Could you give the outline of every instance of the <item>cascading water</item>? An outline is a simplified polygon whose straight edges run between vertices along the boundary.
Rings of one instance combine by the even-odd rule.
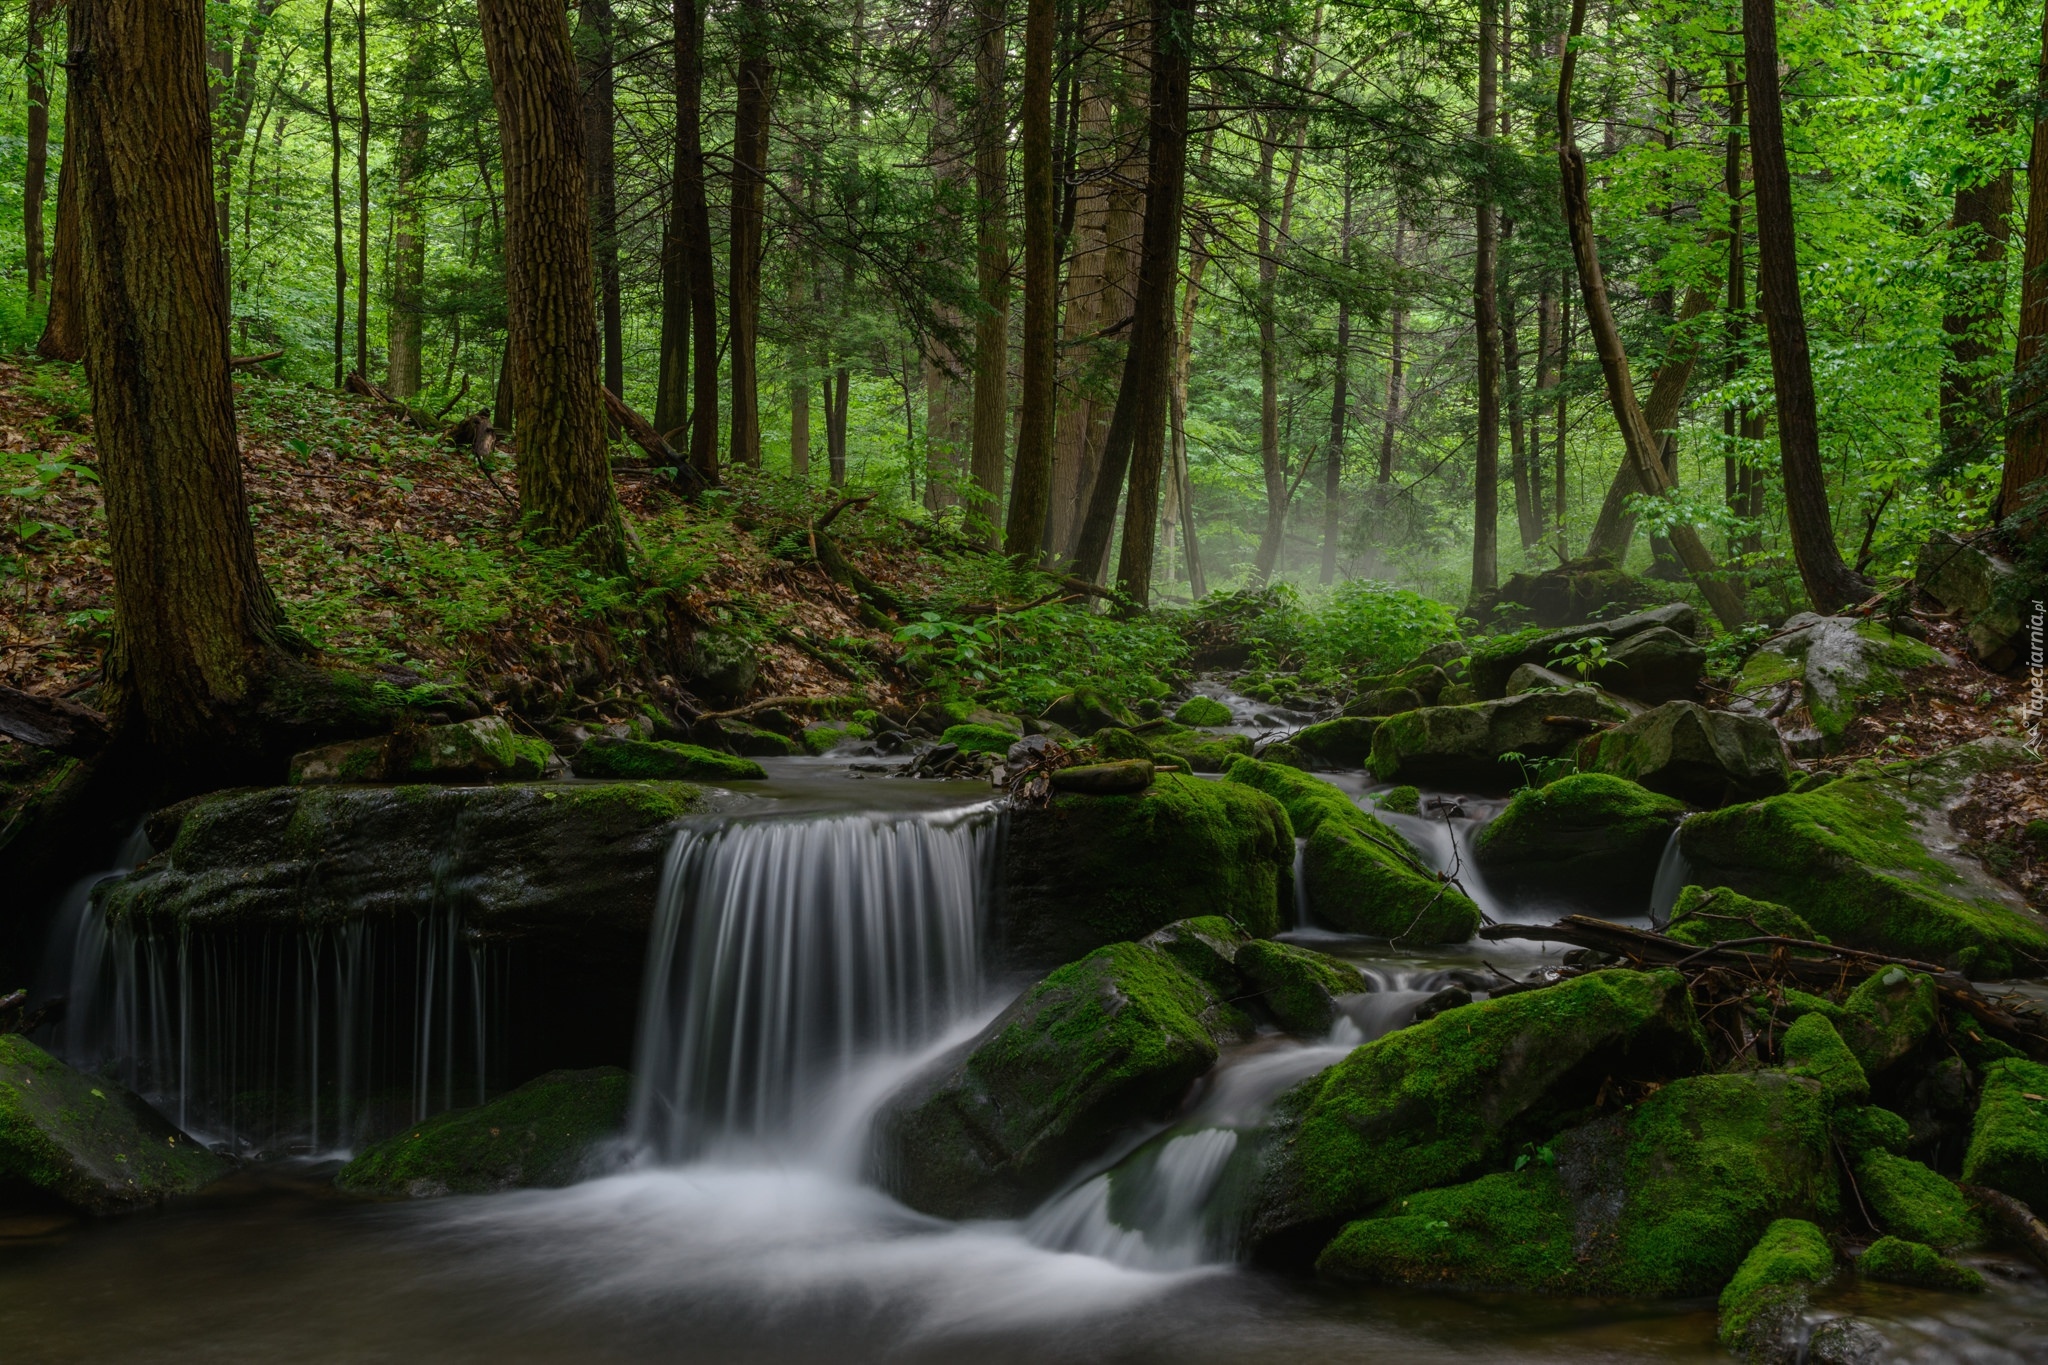
[[[763,820],[680,830],[664,871],[643,993],[631,1135],[646,1151],[673,1163],[733,1144],[787,1148],[819,1134],[826,1109],[845,1100],[864,1069],[913,1056],[970,1015],[983,1000],[982,932],[993,883],[999,816],[987,806],[931,814]]]
[[[1683,821],[1673,830],[1662,854],[1654,879],[1648,909],[1652,925],[1660,930],[1667,925],[1678,899],[1691,877],[1691,869],[1681,849],[1680,837],[1683,827]]]

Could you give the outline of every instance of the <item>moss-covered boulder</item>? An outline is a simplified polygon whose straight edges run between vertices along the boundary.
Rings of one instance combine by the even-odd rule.
[[[1473,650],[1466,678],[1482,700],[1504,697],[1507,680],[1523,662],[1552,666],[1560,649],[1597,639],[1608,643],[1609,648],[1635,634],[1662,627],[1688,638],[1697,638],[1697,612],[1689,605],[1675,602],[1654,609],[1562,629],[1531,629],[1488,640]]]
[[[1679,845],[1697,881],[1794,907],[1819,932],[1840,944],[1952,966],[1976,976],[1998,978],[2036,969],[2048,959],[2048,925],[1972,861],[1947,851],[1957,841],[1945,814],[1983,772],[2024,760],[2010,741],[1982,740],[1929,760],[1883,766],[1864,764],[1826,786],[1696,816],[1682,827]]]
[[[1912,1144],[1911,1128],[1904,1118],[1891,1110],[1875,1105],[1863,1105],[1837,1108],[1830,1118],[1830,1131],[1842,1151],[1853,1161],[1870,1152],[1882,1151],[1903,1155]]]
[[[1663,625],[1634,633],[1618,641],[1608,651],[1593,676],[1603,687],[1638,701],[1653,704],[1694,697],[1705,671],[1706,654],[1691,638]]]
[[[1201,916],[1171,923],[1140,940],[1143,945],[1163,954],[1199,980],[1221,999],[1235,999],[1246,993],[1247,985],[1237,967],[1238,954],[1251,940],[1238,927],[1220,916]]]
[[[1710,889],[1691,884],[1683,888],[1673,907],[1666,931],[1673,938],[1702,947],[1734,940],[1764,937],[1782,937],[1825,942],[1805,919],[1786,906],[1743,896],[1722,886]]]
[[[1308,726],[1296,732],[1289,741],[1294,747],[1322,765],[1345,768],[1361,768],[1370,752],[1373,734],[1379,723],[1376,719],[1357,717],[1342,717]]]
[[[1865,1279],[1954,1292],[1981,1292],[1985,1286],[1981,1273],[1945,1258],[1931,1246],[1896,1236],[1886,1236],[1869,1246],[1855,1263],[1858,1274]]]
[[[1625,780],[1601,774],[1574,774],[1539,788],[1526,788],[1516,794],[1503,812],[1479,830],[1473,840],[1473,858],[1493,886],[1511,894],[1535,889],[1570,893],[1593,903],[1625,905],[1636,910],[1647,901],[1662,854],[1685,811],[1684,803]]]
[[[1558,693],[1537,693],[1466,705],[1428,707],[1389,717],[1375,729],[1368,765],[1377,779],[1456,789],[1504,790],[1521,784],[1523,768],[1509,754],[1526,759],[1556,755],[1594,729],[1626,720],[1626,710],[1589,689]]]
[[[622,1132],[631,1090],[631,1077],[615,1067],[548,1073],[483,1106],[439,1114],[369,1148],[343,1167],[336,1177],[337,1187],[357,1195],[420,1198],[495,1192],[515,1188],[568,1186],[594,1173],[604,1165],[598,1149]]]
[[[1041,719],[1061,726],[1075,734],[1085,737],[1107,727],[1130,728],[1138,723],[1138,718],[1119,703],[1094,689],[1080,688],[1057,698],[1044,709]]]
[[[1003,959],[1013,965],[1044,968],[1120,940],[1134,940],[1174,921],[1198,915],[1217,915],[1256,936],[1270,936],[1281,927],[1282,886],[1291,874],[1294,844],[1285,810],[1271,798],[1244,786],[1161,773],[1142,793],[1116,796],[1057,794],[1044,809],[1015,809],[1008,816],[1004,884],[994,938]]]
[[[858,722],[843,720],[826,720],[806,724],[797,739],[806,752],[815,756],[821,756],[846,743],[868,737],[868,728]]]
[[[1858,1107],[1867,1104],[1870,1097],[1870,1081],[1858,1060],[1826,1016],[1816,1013],[1804,1015],[1795,1020],[1779,1041],[1787,1070],[1793,1074],[1810,1077],[1821,1085],[1824,1096],[1831,1106]]]
[[[1887,698],[1903,694],[1906,674],[1918,669],[1951,667],[1948,656],[1910,637],[1894,633],[1875,620],[1801,613],[1788,620],[1781,632],[1755,651],[1745,663],[1735,688],[1736,695],[1762,711],[1774,707],[1788,688],[1795,689],[1826,749],[1835,750],[1845,742],[1849,725],[1859,713]]]
[[[1070,795],[1103,796],[1126,795],[1141,793],[1151,786],[1156,776],[1156,765],[1150,757],[1117,759],[1098,763],[1076,765],[1054,771],[1050,776],[1051,787],[1057,792]]]
[[[81,1073],[17,1034],[0,1034],[0,1203],[11,1189],[29,1191],[89,1214],[111,1214],[156,1204],[170,1197],[192,1192],[229,1172],[230,1164],[167,1122],[138,1097],[113,1082]]]
[[[1172,714],[1172,719],[1179,725],[1189,727],[1219,727],[1233,724],[1234,716],[1227,705],[1213,698],[1203,695],[1196,695],[1181,704]]]
[[[1962,1170],[1964,1183],[1994,1188],[2039,1210],[2048,1209],[2048,1066],[2024,1059],[2011,1058],[1992,1061],[1983,1071],[1981,1096]]]
[[[338,743],[296,754],[289,765],[289,781],[295,785],[338,783],[452,783],[531,780],[543,776],[555,762],[553,750],[544,740],[517,734],[502,717],[486,716],[475,720]]]
[[[1855,1171],[1858,1193],[1882,1228],[1900,1237],[1945,1249],[1979,1242],[1983,1231],[1969,1200],[1946,1178],[1917,1161],[1879,1150],[1863,1156]]]
[[[2010,562],[1948,532],[1938,532],[1922,547],[1916,563],[1915,586],[1939,603],[1965,627],[1973,657],[1991,671],[2005,671],[2022,658],[2025,647],[2023,605],[2042,596],[2041,584],[2026,585],[2024,571]]]
[[[1401,785],[1393,788],[1379,795],[1374,802],[1377,809],[1396,814],[1416,815],[1420,813],[1420,790],[1412,785]]]
[[[1582,770],[1616,775],[1702,808],[1717,808],[1730,802],[1761,799],[1787,790],[1791,772],[1779,734],[1767,719],[1709,709],[1691,701],[1675,699],[1583,741],[1575,753]]]
[[[1406,1194],[1349,1226],[1322,1252],[1317,1268],[1327,1277],[1354,1283],[1656,1296],[1708,1293],[1725,1284],[1772,1222],[1783,1217],[1830,1219],[1840,1207],[1819,1085],[1807,1078],[1769,1071],[1683,1077],[1664,1086],[1632,1109],[1592,1121],[1523,1152],[1514,1165],[1464,1185]]]
[[[997,726],[978,723],[963,723],[948,727],[940,737],[941,744],[951,744],[966,752],[985,753],[1003,756],[1018,739],[1018,735]]]
[[[787,757],[798,753],[797,743],[784,735],[731,718],[700,720],[690,732],[693,739],[700,745],[749,757]]]
[[[1240,756],[1249,757],[1253,751],[1253,742],[1248,736],[1240,734],[1213,735],[1197,730],[1178,730],[1149,735],[1146,740],[1157,751],[1184,759],[1195,772],[1216,773],[1224,772]]]
[[[579,777],[594,779],[679,780],[712,783],[766,779],[767,774],[758,761],[685,743],[596,737],[588,741],[572,759],[572,771]]]
[[[1253,787],[1274,797],[1286,810],[1295,833],[1307,840],[1302,859],[1303,890],[1311,916],[1332,927],[1416,945],[1467,941],[1478,928],[1478,906],[1426,866],[1401,835],[1355,805],[1342,791],[1318,778],[1278,763],[1242,760],[1231,766],[1225,784]]]
[[[1696,1067],[1704,1047],[1681,976],[1610,969],[1544,988],[1455,1008],[1358,1048],[1343,1061],[1289,1093],[1280,1105],[1246,1226],[1250,1249],[1263,1261],[1306,1264],[1342,1224],[1405,1194],[1469,1178],[1504,1161],[1520,1141],[1544,1138],[1584,1112],[1609,1083],[1665,1079]]]
[[[1780,1219],[1771,1224],[1720,1295],[1718,1335],[1722,1344],[1751,1362],[1791,1365],[1800,1357],[1800,1319],[1808,1304],[1811,1292],[1833,1276],[1834,1254],[1824,1231],[1802,1219]]]
[[[1874,1082],[1886,1082],[1899,1067],[1922,1053],[1924,1048],[1940,1032],[1940,1010],[1933,981],[1924,974],[1893,966],[1864,980],[1848,995],[1839,1014],[1833,1016],[1837,1029]]]
[[[1109,761],[1141,759],[1150,762],[1156,758],[1154,747],[1147,739],[1129,730],[1106,728],[1097,732],[1088,743],[1101,760]]]
[[[1360,971],[1353,965],[1318,952],[1268,940],[1255,940],[1244,945],[1236,955],[1234,965],[1274,1019],[1290,1033],[1312,1036],[1326,1034],[1339,1017],[1337,998],[1366,992],[1370,987]]]
[[[913,1208],[942,1217],[1018,1216],[1070,1178],[1076,1166],[1106,1150],[1131,1125],[1166,1116],[1217,1058],[1219,1030],[1227,1036],[1250,1027],[1246,1020],[1167,954],[1138,943],[1116,943],[1052,972],[1008,1008],[959,1055],[915,1081],[888,1104],[877,1125],[878,1173],[885,1186]]]

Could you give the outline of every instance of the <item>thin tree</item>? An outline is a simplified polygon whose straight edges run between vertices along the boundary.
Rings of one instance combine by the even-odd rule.
[[[1051,102],[1057,7],[1055,0],[1026,0],[1026,12],[1020,136],[1023,166],[1024,268],[1024,311],[1021,388],[1016,450],[1003,549],[1013,560],[1035,560],[1039,554],[1050,504],[1052,451],[1055,425],[1057,274]]]
[[[758,338],[771,105],[774,71],[768,50],[768,15],[763,0],[742,0],[737,17],[737,39],[741,54],[735,69],[736,96],[732,157],[728,290],[730,394],[730,458],[734,463],[757,468],[761,462],[761,438],[758,401]]]
[[[26,158],[23,199],[24,260],[28,297],[35,302],[43,301],[46,269],[46,237],[43,208],[46,200],[50,93],[44,46],[44,25],[53,7],[53,0],[28,0],[25,57],[27,84]]]
[[[1473,292],[1477,343],[1477,420],[1471,594],[1475,597],[1498,586],[1498,498],[1500,411],[1499,373],[1500,327],[1496,289],[1497,221],[1491,186],[1491,159],[1497,112],[1499,0],[1479,0],[1477,139],[1482,159],[1479,174]]]
[[[1867,596],[1871,585],[1845,562],[1835,539],[1819,445],[1817,406],[1798,274],[1789,171],[1783,129],[1776,28],[1776,0],[1743,0],[1744,50],[1757,238],[1757,285],[1771,353],[1785,506],[1794,555],[1806,593],[1817,610],[1828,612]]]
[[[598,277],[605,388],[623,398],[624,372],[616,158],[615,16],[611,0],[582,0],[580,24],[587,34],[579,44],[583,68],[583,103],[586,167],[593,214],[594,255]]]
[[[429,112],[426,95],[432,57],[424,24],[410,19],[406,26],[404,56],[399,75],[399,124],[393,168],[390,304],[387,319],[387,389],[395,398],[406,399],[418,393],[422,385],[423,320],[427,234],[420,186],[425,175]]]
[[[1334,582],[1341,520],[1341,497],[1344,448],[1349,401],[1348,382],[1351,318],[1349,288],[1339,295],[1334,352],[1330,433],[1324,461],[1324,518],[1320,582],[1326,586]],[[1349,161],[1344,167],[1343,205],[1339,231],[1339,261],[1349,265],[1354,189]]]
[[[120,736],[184,773],[217,773],[241,766],[257,738],[256,704],[285,657],[278,644],[276,605],[259,569],[243,483],[230,377],[229,316],[214,208],[204,50],[204,0],[74,0],[71,47],[90,56],[89,71],[73,67],[67,104],[84,230],[84,307],[95,433],[113,571],[114,639],[106,660],[106,705]]]
[[[975,100],[973,115],[974,170],[977,206],[976,245],[977,314],[975,328],[970,469],[975,495],[967,515],[967,532],[972,541],[994,547],[1001,503],[1008,408],[1008,340],[1010,301],[1006,119],[1007,0],[979,0],[976,7]]]
[[[335,32],[334,21],[334,0],[325,0],[323,11],[322,44],[325,104],[330,146],[330,194],[332,214],[332,245],[334,266],[333,381],[337,389],[343,386],[346,358],[347,267],[342,188],[342,159],[341,116],[337,98],[334,67]]]
[[[1389,312],[1389,364],[1374,496],[1376,509],[1384,511],[1389,503],[1396,460],[1396,437],[1405,401],[1404,346],[1407,317],[1407,298],[1402,285],[1406,223],[1398,202],[1396,206],[1391,262],[1394,278],[1394,294]]]
[[[577,66],[564,11],[554,0],[480,0],[479,13],[499,124],[504,169],[506,285],[511,376],[521,435],[517,475],[521,511],[543,534],[561,543],[575,543],[599,567],[622,573],[626,564],[619,510],[609,474],[591,257],[587,192],[581,133]]]
[[[718,476],[717,440],[719,431],[717,304],[711,243],[702,134],[701,99],[703,72],[703,0],[675,0],[673,45],[677,100],[676,144],[680,264],[688,297],[692,382],[688,460],[703,482],[716,483]]]
[[[2034,96],[2028,179],[2028,215],[2023,255],[2022,290],[2004,465],[1998,500],[1993,509],[1994,521],[2017,517],[2040,493],[2036,482],[2048,476],[2048,215],[2038,207],[2048,205],[2048,10],[2044,10],[2040,59]]]
[[[694,0],[673,0],[672,13],[674,28],[671,46],[675,136],[671,152],[667,214],[662,235],[660,327],[654,425],[665,434],[679,430],[687,422],[690,402],[691,286],[690,236],[686,208],[691,150],[685,146],[684,129],[696,118],[693,100],[687,99],[683,71],[686,31],[694,21]],[[701,153],[698,149],[699,173],[701,178]]]
[[[79,205],[77,144],[72,132],[73,120],[66,114],[58,186],[57,220],[52,258],[48,309],[36,352],[46,359],[76,362],[85,356],[80,209]]]
[[[357,206],[356,348],[355,365],[357,372],[367,378],[369,369],[368,361],[370,257],[370,214],[369,151],[371,127],[368,85],[368,27],[367,0],[356,0],[357,100],[357,136],[356,140]]]
[[[253,113],[263,40],[281,0],[257,0],[228,74],[222,104],[215,121],[214,178],[218,231],[226,253],[232,236],[232,190],[234,174]]]

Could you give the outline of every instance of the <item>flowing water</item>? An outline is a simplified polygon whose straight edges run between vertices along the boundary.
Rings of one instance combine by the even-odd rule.
[[[794,772],[735,816],[681,828],[667,864],[642,993],[632,1124],[637,1166],[569,1189],[378,1206],[339,1200],[324,1185],[333,1163],[262,1161],[203,1195],[155,1214],[93,1224],[43,1217],[0,1218],[0,1338],[8,1361],[758,1361],[1193,1362],[1719,1360],[1711,1303],[1605,1304],[1510,1296],[1335,1292],[1252,1273],[1232,1263],[1239,1199],[1270,1104],[1285,1090],[1407,1019],[1418,1002],[1449,984],[1474,989],[1555,959],[1555,945],[1508,941],[1405,954],[1301,924],[1288,935],[1357,960],[1372,983],[1322,1041],[1263,1036],[1228,1052],[1170,1122],[1134,1134],[1024,1220],[955,1224],[915,1214],[863,1180],[870,1117],[895,1086],[974,1037],[1016,988],[983,970],[1001,816],[965,793],[905,782],[857,811]],[[351,943],[346,933],[226,946],[99,933],[78,912],[71,927],[86,1005],[66,1028],[66,1047],[118,1063],[168,1112],[217,1112],[222,1098],[274,1083],[294,1091],[295,1147],[343,1146],[351,1122],[332,1106],[397,1084],[415,1110],[464,1103],[489,1068],[493,983],[451,918],[429,919],[407,940]],[[1993,1288],[1978,1301],[1902,1290],[1853,1290],[1821,1305],[1878,1321],[1901,1360],[2048,1360],[2048,1286],[2018,1262],[1984,1257]],[[1394,823],[1491,913],[1533,918],[1531,906],[1499,906],[1469,866],[1469,835],[1491,808],[1464,800]],[[416,1002],[393,1022],[381,1079],[369,1075],[355,1002],[378,972]]]

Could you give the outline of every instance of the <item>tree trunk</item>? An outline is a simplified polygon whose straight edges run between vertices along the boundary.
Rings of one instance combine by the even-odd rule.
[[[553,0],[480,0],[479,10],[500,128],[505,186],[505,249],[512,384],[520,427],[517,479],[522,513],[558,543],[575,544],[599,567],[618,574],[626,567],[618,504],[610,481],[591,261],[588,202],[579,111],[578,73],[564,10]]]
[[[1729,106],[1729,124],[1725,139],[1723,191],[1729,203],[1723,343],[1726,351],[1723,368],[1723,386],[1732,387],[1742,372],[1745,315],[1747,311],[1742,202],[1743,169],[1741,129],[1745,118],[1742,79],[1734,62],[1724,63],[1724,78]],[[1728,450],[1724,458],[1724,503],[1733,514],[1742,515],[1746,463],[1738,458],[1737,442],[1748,404],[1724,404],[1723,435]]]
[[[1189,262],[1178,324],[1175,330],[1175,352],[1170,411],[1170,451],[1180,489],[1179,504],[1191,595],[1198,600],[1208,593],[1193,511],[1185,423],[1188,386],[1191,367],[1194,317],[1209,256],[1202,231],[1197,226],[1189,231],[1188,252]],[[1202,164],[1206,170],[1213,144],[1213,137],[1204,141]]]
[[[682,72],[686,51],[695,52],[694,44],[685,44],[684,35],[693,22],[695,0],[673,0],[672,76],[675,89],[675,137],[671,155],[668,207],[662,240],[660,330],[654,426],[665,435],[677,431],[688,421],[690,392],[691,294],[687,201],[691,149],[685,145],[684,130],[693,118]]]
[[[234,171],[247,135],[248,124],[253,111],[262,42],[280,0],[257,0],[232,70],[223,93],[225,101],[215,120],[214,187],[217,230],[226,257],[232,237],[231,194]],[[232,288],[233,270],[226,271]]]
[[[1504,281],[1497,290],[1502,340],[1502,368],[1510,439],[1511,473],[1520,543],[1524,550],[1538,543],[1543,536],[1542,501],[1532,482],[1529,426],[1524,410],[1521,373],[1520,323],[1513,283]],[[1503,217],[1500,236],[1504,247],[1511,239],[1514,221]]]
[[[1276,290],[1277,266],[1273,211],[1273,176],[1277,149],[1278,111],[1269,111],[1264,117],[1259,140],[1257,227],[1257,328],[1260,383],[1260,463],[1266,513],[1254,559],[1253,581],[1264,583],[1277,565],[1282,546],[1287,498],[1286,470],[1279,442],[1277,308]],[[1274,59],[1274,76],[1280,76],[1285,50]]]
[[[53,6],[53,0],[29,0],[27,11],[26,56],[25,64],[28,86],[27,135],[23,209],[23,223],[28,297],[34,302],[43,301],[46,271],[44,209],[46,199],[50,92],[45,59],[44,24]]]
[[[758,398],[758,337],[773,71],[766,49],[768,16],[763,0],[745,0],[739,11],[741,56],[735,68],[736,95],[733,148],[728,291],[730,333],[729,360],[731,406],[730,425],[730,460],[757,469],[761,462]]]
[[[342,155],[341,120],[334,75],[334,0],[325,0],[323,12],[322,44],[325,105],[330,147],[330,190],[335,293],[332,342],[334,387],[339,390],[343,385],[346,361],[347,265],[342,189]]]
[[[370,114],[367,84],[368,0],[356,0],[357,94],[357,137],[356,141],[357,207],[356,349],[355,372],[367,377],[370,371],[368,358],[370,259],[370,201],[369,170]]]
[[[48,309],[36,352],[47,359],[75,362],[85,357],[83,304],[82,251],[76,144],[71,132],[72,120],[66,116],[58,185],[57,221],[52,259]]]
[[[401,401],[411,398],[422,389],[423,316],[425,285],[426,226],[422,210],[420,184],[427,171],[425,160],[430,113],[426,97],[426,82],[432,77],[431,58],[424,24],[408,23],[392,199],[393,229],[390,302],[387,323],[387,392]]]
[[[1474,487],[1475,505],[1471,590],[1473,598],[1498,586],[1498,464],[1500,416],[1499,367],[1500,330],[1495,286],[1497,238],[1495,210],[1492,197],[1490,160],[1497,109],[1497,32],[1499,0],[1479,0],[1477,121],[1480,149],[1489,159],[1482,165],[1477,216],[1473,291],[1477,352],[1477,425]]]
[[[246,758],[252,707],[283,656],[276,643],[277,609],[258,566],[242,477],[230,378],[228,310],[214,210],[204,54],[204,0],[74,0],[71,45],[90,65],[73,67],[68,105],[83,229],[86,330],[94,422],[114,581],[114,642],[106,663],[108,712],[121,732],[175,768],[219,772]]]
[[[2042,211],[2048,204],[2048,11],[2044,11],[2029,160],[2027,221],[2023,255],[2022,288],[2004,466],[1998,500],[1993,509],[1994,521],[2017,517],[2042,491],[2032,486],[2048,475],[2048,212]]]
[[[1326,586],[1334,583],[1341,522],[1341,485],[1344,457],[1345,431],[1349,405],[1348,372],[1350,341],[1350,299],[1347,291],[1339,297],[1333,367],[1331,430],[1324,465],[1324,518],[1320,582]],[[1345,169],[1342,216],[1340,221],[1339,260],[1348,267],[1352,226],[1353,186],[1348,163]]]
[[[1132,195],[1125,189],[1119,150],[1113,139],[1112,82],[1090,76],[1074,99],[1075,142],[1087,139],[1094,153],[1087,161],[1074,164],[1077,183],[1064,201],[1072,217],[1062,238],[1072,257],[1065,277],[1060,354],[1067,381],[1061,386],[1055,431],[1046,545],[1058,555],[1071,560],[1075,553],[1113,398],[1103,401],[1101,372],[1108,353],[1129,341],[1127,328],[1110,340],[1105,330],[1128,319],[1125,261]],[[1091,43],[1112,41],[1108,32],[1096,31],[1085,35]],[[1104,20],[1104,30],[1121,19],[1114,11]]]
[[[969,540],[994,548],[1000,516],[1008,415],[1009,247],[1008,242],[1006,106],[1007,0],[977,0],[975,13],[979,36],[975,51],[974,168],[977,206],[976,261],[978,308],[976,319],[970,471],[975,491],[965,527]]]
[[[678,115],[677,147],[682,265],[687,284],[693,390],[690,412],[689,460],[702,482],[716,484],[719,468],[717,445],[719,430],[717,304],[707,198],[701,112],[703,65],[703,0],[674,0],[674,43]]]
[[[1614,414],[1624,442],[1646,490],[1661,496],[1672,486],[1658,458],[1657,442],[1636,403],[1628,362],[1609,304],[1596,246],[1588,196],[1584,158],[1577,145],[1571,106],[1571,88],[1578,54],[1571,44],[1583,31],[1587,0],[1573,0],[1566,52],[1561,65],[1557,117],[1563,209],[1579,277],[1584,305]],[[1721,576],[1693,527],[1679,523],[1671,528],[1672,543],[1722,625],[1731,631],[1743,623],[1741,596]]]
[[[1743,0],[1744,45],[1757,231],[1757,284],[1771,351],[1784,496],[1794,554],[1806,592],[1816,610],[1826,613],[1867,596],[1871,585],[1845,563],[1835,540],[1820,454],[1817,409],[1798,274],[1789,173],[1782,123],[1776,30],[1776,0]]]
[[[586,171],[592,212],[593,253],[597,270],[603,356],[603,386],[624,399],[624,376],[616,162],[616,109],[614,63],[615,16],[611,0],[581,0],[580,23],[589,33],[580,43]]]
[[[831,487],[840,488],[846,486],[848,470],[848,420],[850,401],[850,371],[843,365],[834,370],[833,389],[827,401],[828,481]]]
[[[1676,484],[1674,462],[1667,457],[1689,381],[1699,353],[1699,338],[1687,328],[1713,305],[1710,297],[1701,291],[1688,289],[1674,323],[1676,329],[1660,367],[1653,374],[1650,393],[1641,410],[1656,446],[1657,458],[1667,481]],[[1646,491],[1630,456],[1625,454],[1611,481],[1587,548],[1587,555],[1611,559],[1618,567],[1625,562],[1637,519],[1628,511],[1627,498]]]
[[[1564,387],[1564,376],[1569,366],[1573,329],[1570,295],[1567,289],[1561,290],[1558,302],[1557,370],[1558,376],[1553,420],[1554,460],[1554,501],[1553,518],[1561,546],[1569,543],[1566,526],[1568,482],[1567,471],[1568,396]]]
[[[933,335],[924,354],[926,509],[936,513],[971,500],[967,464],[971,446],[971,394],[961,360],[949,340],[966,320],[950,302],[934,302],[934,312],[948,329],[948,336]],[[952,94],[951,74],[945,66],[960,27],[949,3],[930,27],[929,42],[934,71],[946,74],[932,80],[929,90],[932,118],[929,148],[935,202],[944,222],[944,240],[957,241],[960,217],[954,206],[961,202],[971,174],[971,148],[963,146],[958,112]]]
[[[1531,496],[1540,510],[1546,506],[1543,484],[1543,459],[1542,418],[1559,377],[1554,364],[1557,355],[1558,301],[1552,286],[1550,271],[1541,274],[1537,306],[1537,332],[1534,400],[1529,420],[1529,453]]]
[[[1036,561],[1043,540],[1049,508],[1052,447],[1055,418],[1057,275],[1055,204],[1052,180],[1051,99],[1057,7],[1054,0],[1027,0],[1020,138],[1023,163],[1025,262],[1021,395],[1016,453],[1005,534],[1004,553],[1020,561]]]
[[[1381,511],[1387,506],[1396,462],[1396,435],[1405,399],[1404,346],[1407,315],[1406,298],[1398,279],[1404,268],[1405,221],[1397,204],[1391,268],[1397,279],[1389,317],[1389,365],[1376,482],[1376,504]]]

